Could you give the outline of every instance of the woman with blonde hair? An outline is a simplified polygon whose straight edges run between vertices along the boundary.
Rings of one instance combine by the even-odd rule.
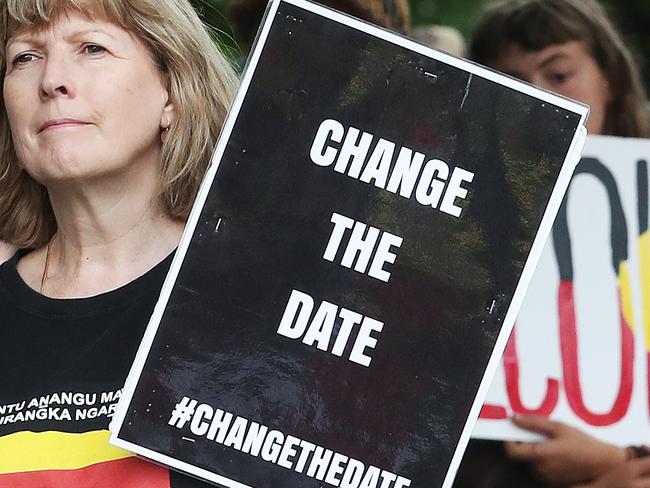
[[[610,22],[603,8],[594,0],[505,0],[488,6],[478,21],[469,46],[470,58],[540,87],[588,104],[591,110],[587,125],[588,133],[631,137],[646,137],[650,135],[647,101],[637,67],[623,41]],[[472,441],[463,462],[456,486],[504,487],[509,486],[564,486],[579,483],[594,483],[594,487],[625,487],[650,482],[649,462],[631,459],[644,455],[647,451],[641,447],[625,449],[599,441],[567,425],[541,417],[521,416],[512,419],[518,426],[545,436],[548,440],[537,443],[505,443],[504,448],[496,443]],[[481,481],[474,480],[474,473],[480,477]]]
[[[137,459],[107,444],[109,421],[162,284],[233,95],[236,78],[188,0],[0,0],[0,28],[3,93],[0,120],[0,239],[21,249],[0,268],[0,458],[0,486],[75,486],[166,487],[203,485]]]

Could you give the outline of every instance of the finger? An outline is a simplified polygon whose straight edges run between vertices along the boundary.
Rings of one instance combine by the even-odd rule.
[[[644,478],[636,479],[631,483],[631,488],[650,488],[650,478],[646,477],[642,477]]]
[[[628,465],[630,472],[633,477],[638,477],[646,475],[650,475],[650,457],[644,457],[629,461]]]
[[[563,423],[553,421],[545,417],[534,415],[516,415],[511,418],[514,424],[521,428],[541,434],[547,437],[552,438],[557,437],[564,427]]]
[[[546,449],[546,443],[532,442],[506,442],[504,445],[507,453],[511,458],[519,460],[535,460],[543,456]]]

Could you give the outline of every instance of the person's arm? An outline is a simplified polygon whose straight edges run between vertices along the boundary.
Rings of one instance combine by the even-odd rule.
[[[544,435],[548,439],[541,442],[507,442],[505,446],[507,453],[514,459],[530,462],[537,473],[545,480],[552,483],[565,484],[590,482],[619,465],[624,463],[627,457],[625,449],[598,440],[573,427],[544,417],[527,415],[514,417],[513,422],[520,427]]]
[[[12,257],[16,249],[12,246],[1,241],[0,242],[0,264],[4,263],[6,261],[11,257]]]
[[[618,466],[610,470],[592,482],[587,484],[575,485],[570,488],[641,488],[650,486],[650,457],[644,457],[619,464]]]

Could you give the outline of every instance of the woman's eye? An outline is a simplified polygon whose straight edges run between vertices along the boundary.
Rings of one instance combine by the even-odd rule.
[[[83,52],[87,54],[94,55],[102,54],[106,52],[105,48],[97,44],[88,43],[88,44],[83,45],[82,50]]]
[[[551,79],[554,83],[559,84],[566,82],[570,77],[572,73],[566,72],[554,72],[556,73],[551,73]]]
[[[19,67],[31,62],[37,59],[36,55],[32,53],[23,53],[18,55],[14,58],[12,62],[12,66],[17,67]]]

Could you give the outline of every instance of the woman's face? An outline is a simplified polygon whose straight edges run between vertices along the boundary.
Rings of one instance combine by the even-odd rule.
[[[161,145],[160,130],[171,123],[173,111],[164,83],[144,44],[133,35],[116,25],[106,21],[92,20],[74,12],[66,12],[40,30],[22,29],[11,35],[6,47],[7,66],[3,94],[15,148],[19,160],[30,175],[44,184],[67,180],[80,181],[98,177],[119,175],[139,166],[158,165]]]
[[[538,51],[527,51],[515,44],[510,45],[505,48],[494,67],[501,71],[540,87],[579,101],[589,105],[591,109],[587,124],[588,131],[592,134],[599,134],[603,132],[607,104],[610,99],[610,85],[593,58],[589,53],[584,44],[578,41],[571,41],[566,43],[552,45]]]

